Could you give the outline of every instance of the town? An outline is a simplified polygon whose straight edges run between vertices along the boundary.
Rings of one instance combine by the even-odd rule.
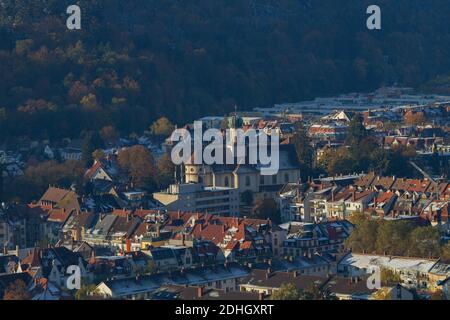
[[[22,138],[2,143],[0,150],[1,175],[0,242],[0,299],[9,300],[330,300],[445,300],[450,298],[450,96],[420,94],[410,88],[384,87],[372,93],[358,93],[242,111],[237,109],[228,115],[211,115],[198,119],[204,129],[216,129],[224,133],[250,130],[279,137],[279,167],[276,174],[266,176],[262,163],[236,162],[207,164],[190,155],[186,162],[174,164],[170,156],[175,146],[170,134],[177,128],[166,118],[159,118],[145,133],[121,136],[114,127],[108,126],[75,139],[37,140]],[[79,288],[67,287],[73,267],[79,271]],[[376,267],[381,285],[377,289],[366,285]],[[187,123],[182,129],[193,134],[194,123]]]

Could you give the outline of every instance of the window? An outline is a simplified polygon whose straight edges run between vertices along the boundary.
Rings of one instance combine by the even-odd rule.
[[[260,176],[260,184],[263,185],[265,184],[265,181],[264,176]]]
[[[286,172],[284,176],[285,182],[286,183],[290,182],[289,181],[289,174],[287,173]]]
[[[246,176],[245,181],[246,186],[249,187],[251,184],[251,180],[249,176]]]
[[[229,187],[230,185],[229,181],[229,177],[225,177],[225,183],[224,181],[225,187]]]
[[[277,175],[273,175],[272,178],[272,182],[273,184],[277,184]]]

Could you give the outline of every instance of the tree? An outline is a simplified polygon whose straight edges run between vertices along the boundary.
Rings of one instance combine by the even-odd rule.
[[[417,228],[410,233],[409,240],[409,252],[411,256],[430,258],[436,258],[440,257],[441,250],[440,245],[440,234],[438,229],[430,226],[431,227],[425,227]]]
[[[356,171],[354,169],[356,165],[354,161],[351,156],[349,149],[345,147],[342,147],[336,150],[330,149],[325,151],[320,160],[319,165],[331,175],[346,174]]]
[[[367,131],[364,126],[363,123],[364,120],[361,114],[357,113],[358,114],[355,114],[350,123],[348,129],[347,133],[346,144],[353,148],[357,148],[361,143],[367,136],[368,135]]]
[[[137,145],[130,148],[120,151],[118,155],[118,162],[122,170],[124,170],[130,177],[131,181],[136,187],[143,188],[151,191],[154,187],[156,171],[153,155],[144,147],[139,145]]]
[[[391,291],[392,289],[388,287],[383,287],[373,294],[373,299],[376,300],[391,300],[392,294],[391,296]]]
[[[119,135],[118,134],[115,128],[116,127],[109,125],[111,126],[106,126],[101,129],[100,131],[100,135],[105,144],[107,143],[111,143],[115,142],[118,138]]]
[[[75,295],[75,299],[78,300],[87,300],[93,297],[98,296],[99,296],[99,293],[97,289],[96,285],[90,284],[86,285],[82,285],[81,288],[76,291]]]
[[[104,158],[105,157],[105,153],[102,149],[99,149],[95,150],[92,154],[92,158],[95,160],[100,160]]]
[[[354,225],[355,223],[355,228],[346,241],[346,247],[350,249],[355,252],[361,253],[365,252],[369,253],[373,253],[376,249],[375,245],[377,240],[378,230],[379,224],[375,221],[367,219],[362,213],[360,216],[354,215],[353,220]]]
[[[401,283],[401,279],[400,275],[389,269],[383,268],[381,270],[381,282],[382,286],[388,287],[392,287],[397,285],[397,284]]]
[[[24,175],[14,180],[5,191],[5,193],[9,199],[16,199],[23,202],[27,202],[38,199],[48,187],[50,185],[68,188],[75,182],[78,187],[82,185],[85,169],[83,163],[79,161],[71,160],[60,163],[52,160],[40,163],[36,166],[30,166],[25,170]]]
[[[18,279],[9,285],[5,290],[4,296],[3,299],[6,300],[30,300],[31,296],[27,288],[27,287],[26,283],[22,280]]]
[[[167,137],[171,135],[175,128],[173,124],[169,121],[169,119],[165,117],[161,117],[151,125],[150,130],[151,134],[155,135],[156,136],[160,136]]]
[[[446,300],[446,297],[444,293],[441,289],[439,289],[431,293],[431,300],[436,301]]]
[[[152,260],[148,260],[145,266],[143,266],[135,267],[133,271],[135,275],[141,276],[146,275],[151,275],[157,273],[158,269],[156,263]]]
[[[293,141],[296,151],[298,160],[300,165],[300,169],[304,179],[310,175],[313,168],[314,149],[312,148],[310,139],[307,134],[303,126],[299,125],[297,131],[294,136]]]
[[[91,110],[95,110],[97,107],[98,109],[98,104],[97,100],[96,95],[95,95],[91,93],[82,98],[80,102],[85,108]]]
[[[82,147],[82,157],[87,166],[91,165],[93,159],[93,155],[94,151],[102,147],[103,143],[98,132],[96,131],[88,131],[90,132],[85,132],[82,134],[83,138],[82,144],[81,149]]]
[[[303,293],[295,287],[295,285],[291,283],[287,283],[289,284],[284,284],[277,290],[273,292],[271,296],[271,300],[301,300],[303,296]]]
[[[265,198],[265,199],[257,201],[256,205],[254,206],[253,210],[255,214],[255,218],[262,219],[269,219],[275,223],[279,223],[281,219],[279,210],[278,209],[277,204],[274,199],[269,198]]]
[[[241,195],[241,203],[249,206],[253,204],[254,199],[254,195],[252,191],[250,190],[245,190]]]
[[[376,250],[378,254],[403,255],[408,254],[409,242],[409,235],[415,226],[412,222],[408,221],[386,221],[381,221],[378,229],[378,233],[376,243]]]
[[[419,112],[409,111],[405,114],[404,119],[405,123],[408,125],[414,126],[423,125],[425,122],[425,116],[423,112]]]
[[[166,154],[158,160],[157,165],[157,179],[158,187],[160,188],[164,188],[168,186],[172,183],[174,182],[175,166],[171,159],[170,154]]]
[[[446,262],[450,262],[450,242],[448,243],[442,247],[442,251],[441,256],[442,260]]]

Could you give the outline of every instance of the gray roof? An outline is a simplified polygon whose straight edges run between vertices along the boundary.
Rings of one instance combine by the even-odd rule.
[[[110,280],[103,282],[112,292],[113,297],[119,297],[134,294],[152,292],[164,285],[200,285],[216,281],[231,279],[242,278],[250,274],[247,268],[235,263],[226,266],[206,267],[171,273],[163,273],[151,275],[147,275],[137,278],[133,277]]]

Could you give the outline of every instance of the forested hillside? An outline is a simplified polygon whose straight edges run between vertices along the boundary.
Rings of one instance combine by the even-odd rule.
[[[200,116],[211,114],[224,114],[237,105],[242,109],[351,91],[364,91],[395,83],[417,87],[450,73],[450,30],[448,22],[450,15],[448,0],[376,0],[382,11],[382,31],[366,30],[366,7],[375,1],[341,0],[90,0],[0,0],[0,133],[2,138],[23,135],[46,137],[78,136],[81,130],[96,130],[111,124],[124,134],[145,130],[153,120],[163,115],[180,124]],[[70,31],[65,28],[66,9],[69,4],[79,4],[82,11],[82,31]],[[438,79],[440,90],[447,90],[447,85]]]

